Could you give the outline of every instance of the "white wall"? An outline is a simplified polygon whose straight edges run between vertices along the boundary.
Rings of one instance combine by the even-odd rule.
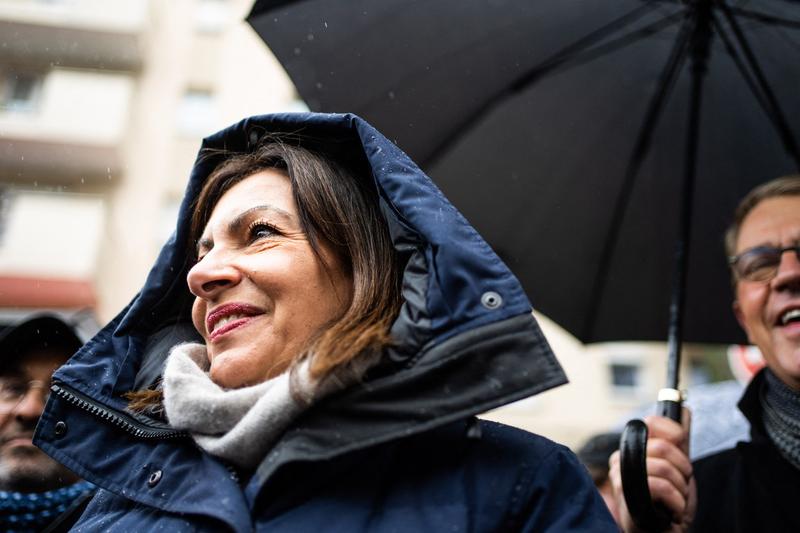
[[[40,192],[16,192],[12,196],[0,241],[0,274],[13,276],[88,279],[94,272],[105,207],[102,199],[97,196]]]
[[[119,143],[126,130],[130,101],[133,93],[134,79],[128,75],[64,69],[50,70],[44,78],[36,104],[30,112],[9,112],[0,114],[0,130],[3,136],[78,144],[83,143],[107,145],[114,145]]]

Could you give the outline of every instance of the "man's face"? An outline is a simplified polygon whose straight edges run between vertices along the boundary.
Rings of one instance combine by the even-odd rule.
[[[17,368],[8,370],[0,376],[0,385],[13,386],[22,392],[30,381],[42,382],[44,386],[27,390],[19,403],[9,412],[0,412],[0,490],[27,492],[41,492],[74,483],[77,479],[74,474],[45,454],[31,443],[35,426],[43,410],[53,371],[65,362],[69,355],[53,351],[35,351],[27,355]]]
[[[800,261],[794,252],[783,253],[776,276],[772,280],[761,282],[742,280],[737,281],[734,310],[739,322],[746,332],[751,343],[759,347],[769,368],[785,383],[796,390],[800,390],[800,320],[793,319],[784,323],[790,311],[800,309]],[[798,244],[800,240],[800,196],[787,196],[764,199],[748,214],[741,225],[736,248],[736,254],[757,246],[785,247]]]

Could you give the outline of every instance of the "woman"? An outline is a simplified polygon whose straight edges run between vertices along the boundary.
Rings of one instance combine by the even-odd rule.
[[[516,279],[430,181],[401,151],[356,116],[300,114],[252,117],[207,139],[189,182],[175,235],[165,246],[142,291],[129,306],[54,376],[53,396],[36,434],[39,446],[101,489],[75,527],[84,531],[174,530],[245,531],[456,531],[571,530],[617,531],[588,477],[569,451],[540,437],[497,424],[475,420],[474,415],[563,383],[565,378],[531,314],[530,305]],[[191,321],[201,338],[190,339],[184,332]]]

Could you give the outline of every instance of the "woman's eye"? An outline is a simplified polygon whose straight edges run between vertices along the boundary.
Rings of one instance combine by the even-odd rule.
[[[254,224],[250,226],[249,233],[249,237],[251,241],[273,236],[277,233],[274,227],[266,223],[260,222]]]

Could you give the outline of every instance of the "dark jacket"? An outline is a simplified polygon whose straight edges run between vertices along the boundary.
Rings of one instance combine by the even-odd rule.
[[[164,247],[143,288],[131,304],[55,374],[54,392],[38,427],[36,441],[45,451],[102,488],[77,525],[82,531],[184,530],[245,531],[410,531],[617,530],[587,476],[569,451],[543,438],[497,424],[475,421],[473,415],[564,383],[566,379],[532,315],[530,304],[515,277],[429,180],[398,148],[356,116],[299,114],[253,117],[204,140],[203,147],[219,149],[210,156],[197,158],[180,212],[176,233]],[[268,133],[322,152],[368,177],[376,190],[396,248],[406,261],[403,288],[404,305],[391,331],[398,344],[387,351],[360,384],[320,401],[293,423],[254,472],[237,473],[196,447],[187,436],[158,421],[126,414],[123,394],[152,379],[153,357],[163,358],[163,331],[181,331],[189,321],[190,298],[185,281],[189,261],[185,247],[192,204],[205,178],[220,160],[219,150],[246,151]]]
[[[753,378],[739,403],[739,407],[751,424],[751,442],[739,442],[736,447],[701,459],[694,463],[694,473],[698,490],[698,507],[692,530],[699,532],[766,532],[775,533],[800,531],[800,513],[797,506],[800,501],[800,471],[782,457],[765,432],[762,420],[762,411],[759,395],[764,376],[762,371]]]

